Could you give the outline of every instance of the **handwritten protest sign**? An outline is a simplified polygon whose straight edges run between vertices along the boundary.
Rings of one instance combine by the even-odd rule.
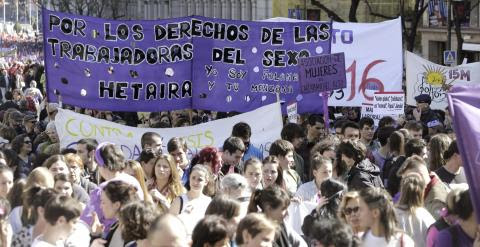
[[[391,115],[398,116],[404,114],[404,102],[405,96],[403,92],[375,92],[374,95],[373,113],[381,115]]]
[[[303,93],[309,93],[330,91],[347,87],[346,86],[345,63],[345,58],[344,53],[338,53],[334,54],[324,55],[299,59],[299,73],[300,91]]]
[[[318,108],[318,101],[302,101],[298,85],[298,75],[296,68],[299,58],[315,55],[326,54],[330,51],[330,34],[331,24],[327,22],[281,23],[243,21],[201,17],[197,16],[149,21],[117,21],[55,12],[43,9],[43,27],[48,96],[51,101],[58,101],[61,95],[64,103],[91,109],[126,111],[156,111],[191,108],[221,111],[249,111],[276,101],[277,92],[285,102],[298,101],[300,112]]]
[[[145,128],[136,128],[114,123],[104,120],[93,118],[86,115],[76,113],[72,111],[60,109],[55,119],[55,124],[60,140],[60,144],[61,148],[70,147],[83,138],[94,138],[99,142],[108,141],[119,145],[122,149],[126,157],[130,159],[136,159],[139,155],[141,151],[140,138],[146,132],[150,131],[159,133],[163,139],[163,144],[166,145],[169,139],[173,137],[183,137],[186,139],[190,155],[195,154],[201,149],[207,146],[221,147],[223,143],[231,134],[232,127],[237,123],[242,121],[248,123],[251,127],[252,131],[251,144],[263,151],[267,157],[270,144],[274,141],[279,138],[282,127],[282,118],[279,103],[274,103],[257,109],[253,111],[245,113],[232,117],[187,127],[159,129]]]
[[[432,100],[430,107],[433,109],[440,109],[444,110],[448,105],[447,100],[446,89],[454,85],[470,85],[480,83],[480,62],[465,64],[453,67],[444,66],[433,63],[418,56],[413,53],[406,51],[406,75],[407,97],[406,101],[408,105],[416,105],[415,97],[421,94],[428,94],[431,96]]]
[[[293,103],[288,104],[286,108],[287,112],[287,115],[289,123],[297,123],[298,121],[298,110],[297,103],[295,102],[291,102]]]

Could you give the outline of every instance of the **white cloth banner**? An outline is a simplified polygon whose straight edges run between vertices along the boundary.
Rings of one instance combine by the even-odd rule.
[[[163,137],[163,150],[166,151],[166,145],[169,140],[174,137],[182,137],[186,139],[190,155],[195,154],[203,148],[207,146],[222,147],[225,140],[231,135],[232,127],[239,122],[246,122],[251,126],[252,132],[251,143],[267,155],[271,143],[280,137],[280,133],[283,125],[281,111],[279,103],[275,103],[230,118],[222,119],[188,127],[172,128],[160,129],[131,127],[99,119],[76,113],[72,111],[60,109],[55,119],[55,124],[60,140],[60,148],[73,147],[80,139],[87,138],[93,138],[100,142],[108,141],[121,146],[126,158],[131,159],[136,159],[139,155],[141,151],[140,138],[146,132],[157,132]]]
[[[353,106],[360,107],[364,103],[373,103],[373,92],[379,91],[394,92],[402,90],[403,61],[402,54],[402,35],[400,18],[392,20],[378,23],[333,23],[331,53],[345,52],[345,63],[347,82],[347,88],[333,91],[329,100],[329,106]]]
[[[478,62],[461,65],[454,67],[449,67],[436,64],[422,58],[410,52],[406,51],[406,75],[407,97],[407,105],[416,105],[415,97],[421,94],[429,94],[432,99],[431,108],[444,110],[448,105],[445,88],[454,85],[465,85],[475,83],[480,83],[480,62]]]
[[[397,19],[376,23],[345,23],[333,22],[331,53],[335,53],[344,52],[347,84],[346,88],[333,91],[329,99],[328,106],[351,106],[360,107],[364,103],[373,103],[373,92],[380,91],[394,92],[402,90],[403,66],[403,56],[401,20]],[[300,22],[305,20],[299,20],[287,18],[272,18],[263,21],[280,22]]]

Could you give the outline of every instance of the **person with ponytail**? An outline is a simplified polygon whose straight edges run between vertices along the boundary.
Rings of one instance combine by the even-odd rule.
[[[396,227],[397,221],[395,215],[394,207],[390,195],[382,188],[374,187],[370,187],[360,191],[359,216],[361,225],[367,230],[363,237],[362,246],[388,247],[392,246],[403,247],[414,247],[414,242],[410,237]]]
[[[248,208],[248,213],[256,213],[260,212],[266,215],[265,216],[279,225],[279,230],[275,237],[274,246],[283,247],[289,246],[298,247],[307,246],[303,238],[296,233],[290,226],[285,225],[284,220],[287,214],[287,209],[290,203],[290,197],[285,190],[276,186],[271,186],[261,190],[257,190],[252,194]]]

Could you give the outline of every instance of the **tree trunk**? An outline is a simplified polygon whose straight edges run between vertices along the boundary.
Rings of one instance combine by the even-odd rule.
[[[360,1],[361,0],[351,0],[351,4],[349,14],[349,22],[358,22],[357,17],[356,18],[357,11]]]
[[[455,24],[455,31],[457,39],[457,64],[463,63],[462,62],[465,56],[465,54],[462,48],[463,48],[464,39],[463,39],[461,31],[461,23],[459,19],[460,18],[455,18],[454,22]]]

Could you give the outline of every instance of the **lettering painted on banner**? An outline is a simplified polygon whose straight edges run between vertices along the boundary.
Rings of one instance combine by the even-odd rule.
[[[226,138],[230,136],[232,128],[235,124],[242,121],[248,123],[252,129],[252,137],[251,144],[263,151],[265,155],[268,155],[269,146],[275,140],[279,138],[282,126],[282,117],[279,103],[274,103],[257,109],[253,111],[237,115],[233,117],[217,120],[193,126],[177,128],[156,129],[148,128],[137,128],[123,125],[77,113],[68,110],[60,109],[55,119],[56,128],[59,136],[61,148],[70,147],[74,146],[80,139],[87,138],[93,138],[100,142],[108,141],[119,145],[128,159],[136,159],[139,155],[141,151],[140,138],[146,132],[158,132],[162,137],[165,145],[172,137],[182,137],[186,140],[190,155],[195,154],[203,148],[208,146],[221,147]]]
[[[447,93],[450,88],[455,85],[468,85],[480,82],[480,62],[470,63],[452,67],[444,66],[433,63],[407,51],[406,54],[406,73],[407,99],[406,101],[408,105],[416,105],[415,97],[421,94],[427,94],[431,96],[432,100],[430,107],[433,109],[441,109],[443,110],[448,106]]]
[[[86,108],[102,110],[133,111],[158,111],[191,108],[200,108],[221,111],[249,111],[274,102],[277,94],[281,94],[281,98],[294,99],[299,94],[298,81],[298,73],[294,69],[300,58],[321,54],[328,54],[330,50],[330,32],[331,26],[330,22],[278,23],[226,20],[196,16],[149,21],[137,20],[109,20],[50,11],[43,9],[43,28],[48,96],[51,101],[58,101],[60,95],[64,103]]]

